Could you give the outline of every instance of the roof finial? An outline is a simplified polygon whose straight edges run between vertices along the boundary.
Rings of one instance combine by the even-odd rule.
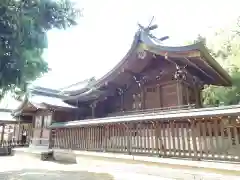
[[[154,16],[153,16],[148,26],[146,27],[145,27],[139,23],[138,24],[138,25],[140,29],[141,30],[147,32],[151,31],[152,30],[156,29],[159,27],[155,24],[156,25],[152,25],[153,19],[154,21]]]
[[[150,31],[154,30],[158,28],[158,25],[156,24],[152,25],[153,19],[154,21],[154,16],[153,16],[148,26],[146,27],[145,27],[139,23],[138,24],[140,31],[146,32],[148,35],[149,36],[154,39],[158,39],[156,40],[162,41],[166,40],[170,37],[168,36],[163,36],[165,37],[158,38],[151,34]]]

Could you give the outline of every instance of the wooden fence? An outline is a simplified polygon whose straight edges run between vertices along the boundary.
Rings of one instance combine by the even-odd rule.
[[[94,151],[111,152],[133,154],[144,154],[150,156],[177,157],[199,159],[214,159],[238,161],[240,157],[240,126],[237,117],[231,117],[220,118],[217,117],[213,118],[209,118],[163,121],[156,120],[140,122],[116,123],[79,127],[55,129],[52,130],[52,138],[51,147],[58,149],[64,149],[83,150]]]

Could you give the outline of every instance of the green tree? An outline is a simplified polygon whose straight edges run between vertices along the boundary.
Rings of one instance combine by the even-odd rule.
[[[203,101],[205,105],[217,105],[221,104],[228,105],[238,104],[240,101],[240,60],[239,62],[240,56],[240,37],[230,31],[220,31],[212,38],[211,43],[207,43],[206,38],[199,36],[195,41],[204,41],[209,50],[211,54],[225,69],[231,76],[233,85],[232,87],[218,87],[210,85],[206,87],[203,91]]]
[[[24,92],[27,83],[36,79],[49,70],[47,62],[42,57],[44,49],[47,48],[47,31],[56,28],[63,29],[77,24],[75,19],[79,16],[79,12],[70,1],[66,0],[1,0],[0,3],[0,99],[6,91],[17,89]]]

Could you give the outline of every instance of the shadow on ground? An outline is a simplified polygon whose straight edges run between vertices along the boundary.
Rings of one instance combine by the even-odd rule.
[[[49,171],[45,170],[23,169],[24,170],[14,171],[10,171],[0,172],[0,179],[3,180],[50,180],[114,180],[113,176],[109,175],[111,174],[103,173],[96,173],[84,171]]]

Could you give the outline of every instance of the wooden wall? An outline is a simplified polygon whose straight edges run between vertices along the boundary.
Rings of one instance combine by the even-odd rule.
[[[32,145],[39,146],[48,146],[48,145],[50,138],[50,130],[47,128],[50,126],[53,121],[56,122],[61,122],[75,120],[76,116],[76,112],[75,114],[74,111],[63,111],[57,110],[52,112],[48,110],[40,110],[35,114],[33,123],[34,125],[33,130]]]
[[[201,90],[194,85],[189,83],[186,81],[178,81],[173,79],[173,70],[169,68],[169,73],[164,76],[160,80],[156,80],[156,76],[159,71],[153,70],[149,72],[148,76],[151,80],[148,81],[140,87],[134,82],[129,85],[129,89],[125,92],[123,97],[124,99],[122,104],[119,96],[114,97],[113,101],[112,106],[115,107],[114,112],[118,112],[124,109],[124,111],[128,111],[146,109],[151,109],[169,107],[179,106],[183,105],[194,104],[198,107],[201,107],[201,103],[200,96]]]
[[[54,122],[63,122],[67,121],[76,120],[77,118],[77,112],[71,111],[63,111],[57,110],[53,112],[53,116],[52,119]]]

